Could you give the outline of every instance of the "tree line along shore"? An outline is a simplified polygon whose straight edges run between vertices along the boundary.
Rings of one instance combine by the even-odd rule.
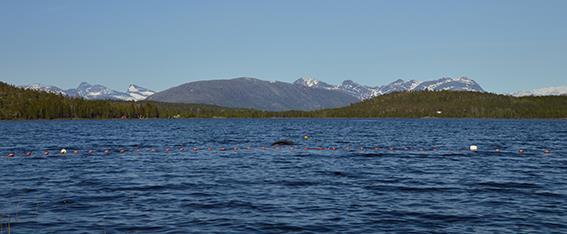
[[[218,106],[199,104],[180,104],[145,101],[135,102],[131,101],[91,100],[79,98],[73,98],[51,93],[20,88],[0,82],[0,120],[50,119],[108,119],[123,118],[134,119],[157,118],[507,118],[511,119],[522,118],[543,118],[560,119],[567,118],[567,96],[540,96],[518,97],[480,92],[438,91],[407,92],[393,93],[379,96],[344,107],[311,111],[292,111],[274,112],[249,109],[227,108]]]

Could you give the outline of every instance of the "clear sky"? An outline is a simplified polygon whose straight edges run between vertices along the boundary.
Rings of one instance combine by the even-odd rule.
[[[567,85],[567,1],[477,0],[416,1],[344,0],[283,0],[277,1],[225,0],[178,1],[108,0],[1,0],[0,5],[0,80],[15,84],[42,83],[67,88],[75,87],[82,81],[102,84],[117,90],[125,90],[128,84],[133,83],[158,91],[190,81],[248,76],[269,80],[292,81],[302,76],[308,76],[336,84],[348,78],[366,85],[382,85],[399,78],[404,79],[430,80],[448,76],[466,76],[476,80],[489,92],[507,92],[552,86]]]

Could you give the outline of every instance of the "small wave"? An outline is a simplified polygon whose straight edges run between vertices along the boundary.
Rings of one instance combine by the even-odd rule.
[[[494,188],[504,188],[504,189],[508,188],[512,188],[529,189],[541,188],[542,187],[534,183],[524,182],[517,182],[509,181],[511,182],[503,181],[487,181],[485,182],[481,182],[473,184],[473,186],[487,187]]]
[[[320,184],[319,182],[309,181],[284,181],[282,184],[289,187],[303,187],[319,185]]]
[[[394,185],[378,184],[380,185],[375,185],[365,186],[364,188],[369,190],[380,191],[396,191],[405,192],[426,193],[443,192],[456,191],[460,190],[460,188],[454,187],[446,187],[424,186],[410,186],[398,185]]]

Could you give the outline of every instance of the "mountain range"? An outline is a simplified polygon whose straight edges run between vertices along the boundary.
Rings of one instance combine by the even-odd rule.
[[[420,82],[422,81],[412,80],[406,81],[399,79],[386,85],[373,87],[361,85],[351,80],[345,80],[339,85],[333,85],[309,78],[301,78],[295,81],[294,84],[301,85],[312,88],[318,88],[330,90],[335,90],[346,93],[359,99],[359,100],[363,100],[377,96],[395,92],[420,91],[440,91],[444,90],[461,91],[467,91],[484,92],[481,86],[471,79],[464,77],[460,77],[458,78],[443,78],[435,80]]]
[[[136,85],[130,84],[126,92],[121,92],[110,89],[102,85],[97,85],[99,84],[92,85],[86,82],[81,82],[77,88],[70,89],[64,90],[55,86],[39,84],[34,84],[21,86],[22,88],[42,91],[59,94],[72,97],[81,97],[90,100],[114,100],[135,101],[139,101],[144,100],[156,92]]]
[[[218,80],[211,80],[191,82],[159,92],[149,97],[148,100],[175,103],[201,103],[229,107],[248,108],[271,111],[302,110],[310,110],[340,107],[344,106],[377,96],[394,92],[415,91],[438,91],[445,90],[485,92],[475,81],[465,77],[455,78],[444,78],[436,80],[422,82],[414,80],[407,81],[397,80],[387,85],[374,87],[361,85],[351,80],[346,80],[340,85],[333,85],[317,80],[309,78],[301,78],[291,83],[276,81],[266,81],[253,78],[243,77],[234,79]]]
[[[309,78],[301,78],[291,83],[276,81],[266,81],[254,78],[243,77],[234,79],[218,80],[208,80],[191,82],[156,93],[157,92],[131,84],[125,92],[116,91],[99,84],[92,85],[83,81],[77,88],[65,90],[51,85],[36,84],[20,86],[24,88],[49,92],[72,97],[80,97],[90,100],[100,100],[104,99],[115,100],[135,101],[148,100],[175,103],[193,103],[217,105],[226,107],[247,108],[272,111],[299,110],[311,110],[344,106],[377,96],[393,92],[432,90],[452,90],[485,92],[474,80],[463,77],[457,78],[444,78],[436,80],[422,82],[414,80],[405,81],[400,79],[386,85],[373,87],[359,84],[351,80],[345,80],[339,85],[333,85],[317,80]]]
[[[451,78],[444,78],[426,81],[409,80],[407,81],[400,79],[382,86],[368,86],[359,84],[351,80],[346,80],[338,85],[329,84],[315,79],[304,77],[292,82],[268,81],[246,77],[232,79],[218,80],[208,80],[191,82],[159,92],[157,92],[131,84],[125,92],[116,91],[101,85],[92,85],[83,81],[77,88],[64,90],[55,86],[36,84],[21,86],[24,88],[44,91],[74,97],[80,97],[91,100],[99,100],[104,99],[134,101],[149,100],[154,101],[176,103],[189,103],[208,104],[229,107],[248,108],[271,111],[300,110],[311,110],[340,107],[378,96],[394,92],[423,91],[439,91],[443,90],[485,92],[483,88],[473,80],[465,77]],[[513,93],[512,96],[534,96],[567,95],[567,86],[553,87]]]

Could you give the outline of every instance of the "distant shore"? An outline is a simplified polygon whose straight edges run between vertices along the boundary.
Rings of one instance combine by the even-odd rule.
[[[308,111],[287,111],[277,112],[238,108],[231,108],[201,104],[185,104],[144,101],[137,102],[131,101],[87,100],[76,98],[72,98],[50,93],[19,88],[0,82],[0,120],[64,119],[179,119],[202,118],[360,118],[444,118],[448,119],[459,118],[492,119],[567,119],[567,96],[541,96],[517,97],[480,92],[438,91],[406,92],[392,93],[371,98],[345,107]]]

